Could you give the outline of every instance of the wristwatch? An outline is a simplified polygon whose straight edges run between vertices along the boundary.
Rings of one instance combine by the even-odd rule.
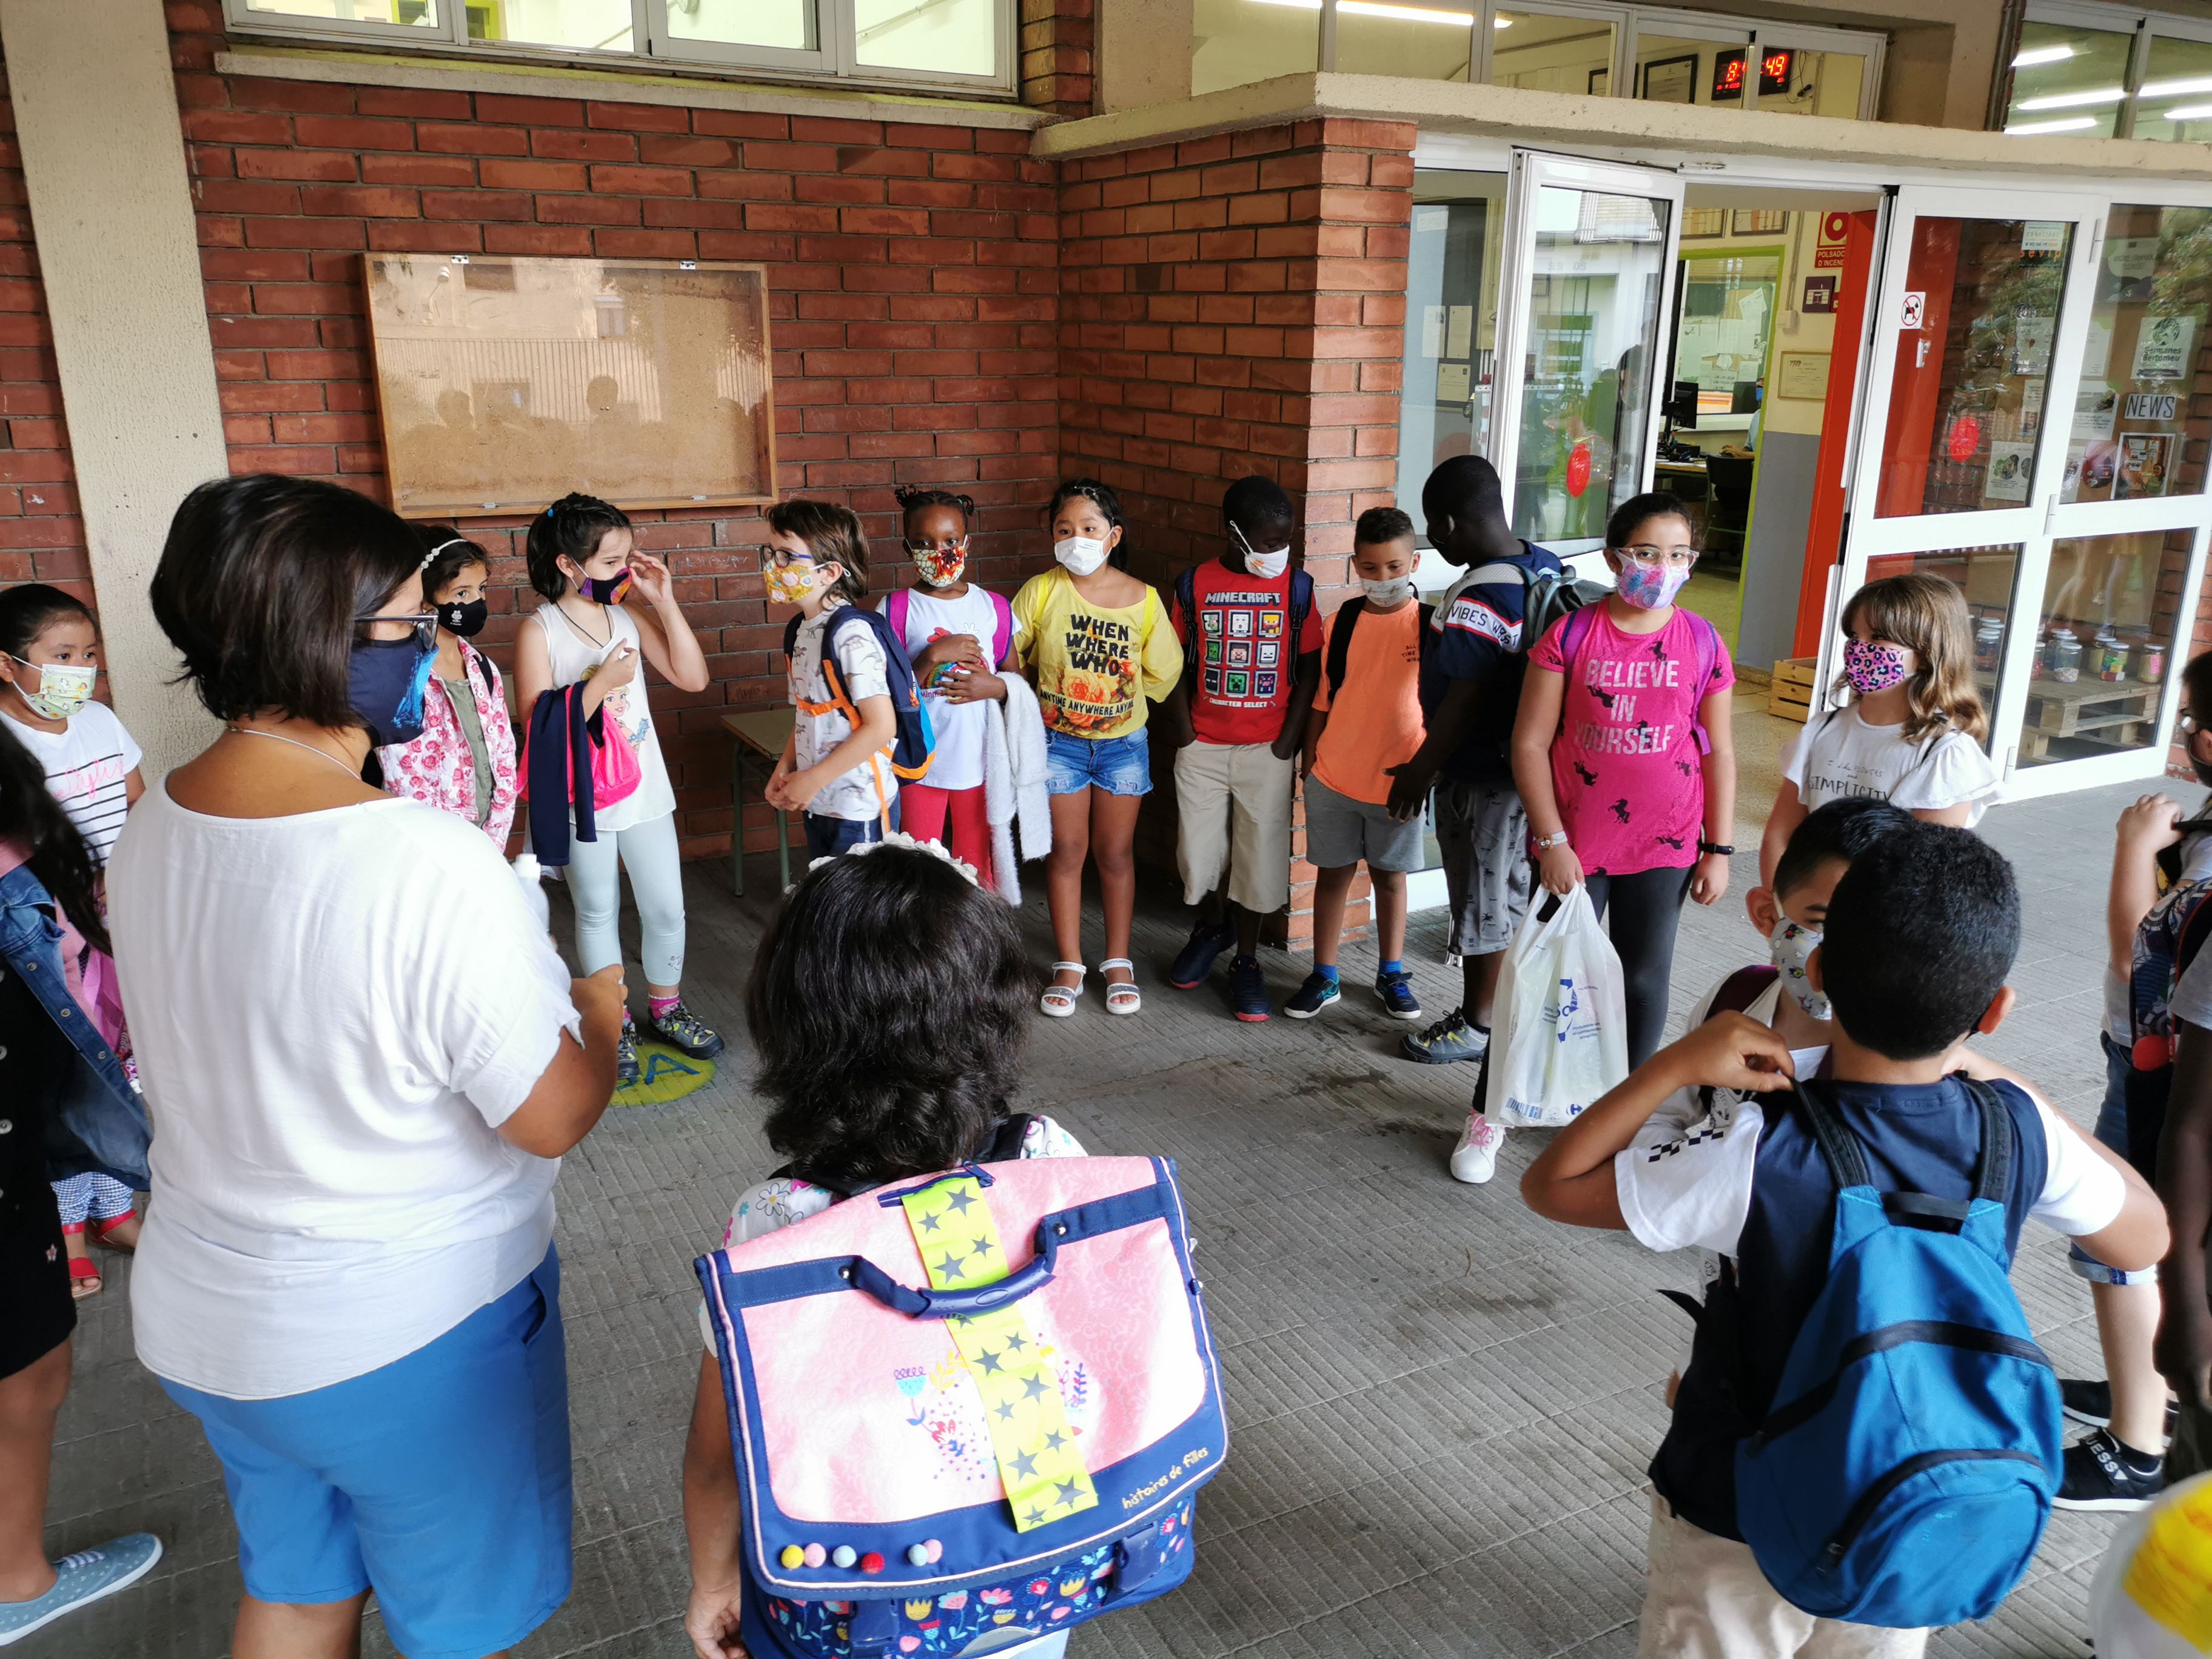
[[[1551,835],[1535,838],[1534,844],[1540,852],[1566,844],[1570,838],[1567,831],[1564,828]]]
[[[1699,854],[1716,854],[1726,857],[1732,857],[1735,850],[1732,845],[1716,843],[1705,840],[1701,837],[1697,844]]]

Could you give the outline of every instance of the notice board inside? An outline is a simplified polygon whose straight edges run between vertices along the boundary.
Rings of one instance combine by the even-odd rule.
[[[439,254],[365,255],[372,342],[393,507],[412,520],[534,511],[576,489],[630,508],[762,503],[775,497],[774,420],[765,267],[753,264],[668,260],[566,259]]]

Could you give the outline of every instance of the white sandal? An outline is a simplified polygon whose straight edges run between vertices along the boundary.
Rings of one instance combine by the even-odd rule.
[[[1130,970],[1133,982],[1126,984],[1109,982],[1106,988],[1107,1011],[1109,1014],[1118,1016],[1133,1015],[1141,1009],[1141,995],[1134,982],[1134,963],[1125,957],[1107,959],[1099,963],[1102,975],[1110,969],[1120,968]]]
[[[1070,962],[1059,962],[1053,964],[1053,972],[1073,971],[1079,975],[1077,984],[1072,988],[1054,984],[1048,986],[1040,1000],[1040,1011],[1046,1016],[1063,1018],[1072,1016],[1076,1009],[1087,969],[1083,963]]]

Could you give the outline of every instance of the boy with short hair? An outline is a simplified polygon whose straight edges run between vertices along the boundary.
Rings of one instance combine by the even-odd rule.
[[[1222,500],[1227,545],[1220,557],[1188,570],[1175,584],[1170,615],[1184,648],[1184,675],[1170,702],[1179,744],[1175,769],[1179,818],[1178,857],[1188,904],[1200,907],[1198,924],[1169,972],[1170,984],[1188,990],[1204,981],[1221,951],[1233,945],[1232,1004],[1240,1022],[1265,1022],[1273,1011],[1256,954],[1261,919],[1288,903],[1292,788],[1301,739],[1318,675],[1321,639],[1310,576],[1291,566],[1295,515],[1289,498],[1273,481],[1254,475],[1231,483]]]
[[[1419,556],[1411,518],[1394,507],[1364,511],[1356,524],[1352,570],[1361,592],[1341,605],[1331,619],[1322,678],[1306,726],[1304,760],[1307,859],[1319,867],[1314,898],[1314,969],[1284,1008],[1290,1017],[1309,1019],[1340,997],[1337,964],[1346,897],[1363,859],[1370,871],[1380,957],[1374,988],[1387,1014],[1414,1021],[1422,1012],[1402,961],[1407,925],[1407,873],[1423,866],[1425,830],[1419,817],[1399,820],[1389,812],[1391,769],[1413,758],[1425,732],[1419,696],[1419,666],[1428,645],[1430,608],[1418,602],[1412,573]]]
[[[1457,456],[1436,467],[1423,487],[1422,501],[1431,544],[1464,572],[1438,599],[1431,625],[1435,636],[1419,677],[1426,735],[1418,753],[1394,770],[1389,811],[1401,822],[1418,818],[1433,787],[1437,833],[1452,914],[1449,948],[1462,957],[1463,992],[1460,1005],[1445,1019],[1402,1040],[1406,1057],[1431,1064],[1482,1060],[1499,971],[1527,911],[1533,884],[1526,815],[1515,787],[1509,748],[1525,664],[1522,631],[1529,582],[1562,568],[1558,557],[1521,539],[1506,518],[1499,476],[1480,456]],[[1486,1130],[1478,1090],[1468,1133]]]
[[[1789,1354],[1827,1275],[1838,1188],[1802,1109],[1790,1103],[1790,1040],[1742,1014],[1720,1013],[1657,1054],[1562,1132],[1523,1176],[1522,1194],[1536,1213],[1571,1224],[1627,1231],[1655,1250],[1703,1246],[1726,1259],[1708,1292],[1695,1353],[1676,1394],[1672,1425],[1650,1470],[1656,1492],[1638,1654],[1783,1659],[1811,1649],[1835,1659],[1907,1659],[1923,1651],[1927,1633],[1814,1619],[1770,1586],[1736,1525],[1735,1449],[1768,1416]],[[1859,855],[1832,892],[1820,947],[1805,963],[1807,985],[1832,1006],[1832,1041],[1820,1095],[1861,1146],[1875,1187],[1957,1200],[1971,1194],[1980,1160],[1980,1110],[1953,1069],[1970,1034],[1996,1030],[2014,1001],[2004,981],[2019,948],[2021,902],[2008,864],[1969,831],[1919,823],[1884,836]],[[2008,1257],[2031,1214],[2115,1267],[2146,1267],[2165,1251],[2166,1227],[2156,1198],[2136,1173],[2016,1082],[1991,1081],[2014,1136],[2004,1232]],[[1740,1103],[1656,1145],[1636,1144],[1652,1112],[1680,1088],[1734,1091]]]

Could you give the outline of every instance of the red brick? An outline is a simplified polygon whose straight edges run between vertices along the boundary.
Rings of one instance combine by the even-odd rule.
[[[474,124],[461,125],[426,123],[418,124],[415,130],[417,147],[425,151],[478,155],[523,155],[531,152],[532,135],[521,128]]]
[[[682,167],[732,167],[737,164],[738,146],[726,137],[695,136],[680,132],[671,135],[654,133],[641,137],[638,141],[638,157],[644,163]]]
[[[466,121],[471,113],[468,93],[364,86],[356,88],[356,109],[363,116],[386,116]]]
[[[532,197],[520,191],[425,190],[422,192],[421,212],[423,218],[435,220],[481,222],[491,220],[528,221],[534,216]]]
[[[295,138],[301,145],[351,149],[403,150],[415,149],[415,129],[410,123],[392,119],[300,114],[294,121]]]
[[[307,186],[300,192],[301,210],[308,215],[337,217],[412,218],[422,215],[416,191],[410,189],[369,185]]]
[[[441,155],[368,155],[361,157],[362,181],[375,184],[465,187],[476,184],[478,163],[465,156]]]
[[[641,222],[641,205],[635,199],[610,196],[548,194],[536,197],[536,216],[540,222],[549,224],[580,224],[600,226],[635,225]]]
[[[356,157],[350,153],[297,149],[240,149],[234,152],[234,170],[238,177],[248,179],[352,182],[357,176]]]
[[[693,193],[692,174],[686,169],[638,166],[594,166],[590,170],[591,188],[596,192],[675,196],[688,196]]]
[[[580,100],[539,97],[479,94],[476,95],[476,112],[478,121],[513,123],[526,126],[581,127],[585,125],[584,106]]]
[[[292,136],[290,118],[280,113],[219,109],[186,109],[182,116],[184,131],[188,139],[209,143],[282,145],[290,143]]]
[[[489,189],[580,191],[588,188],[588,169],[580,163],[530,160],[488,159],[477,164],[477,181]]]
[[[691,111],[692,131],[700,134],[746,139],[779,139],[789,137],[789,120],[787,116],[702,108]]]
[[[680,106],[651,105],[593,102],[586,105],[586,124],[590,127],[635,132],[681,133],[690,131],[690,113]]]
[[[328,114],[345,114],[356,108],[353,88],[344,85],[235,76],[224,83],[227,102],[234,107]]]
[[[484,251],[489,253],[558,258],[587,258],[592,252],[592,230],[587,227],[496,224],[483,227]]]

